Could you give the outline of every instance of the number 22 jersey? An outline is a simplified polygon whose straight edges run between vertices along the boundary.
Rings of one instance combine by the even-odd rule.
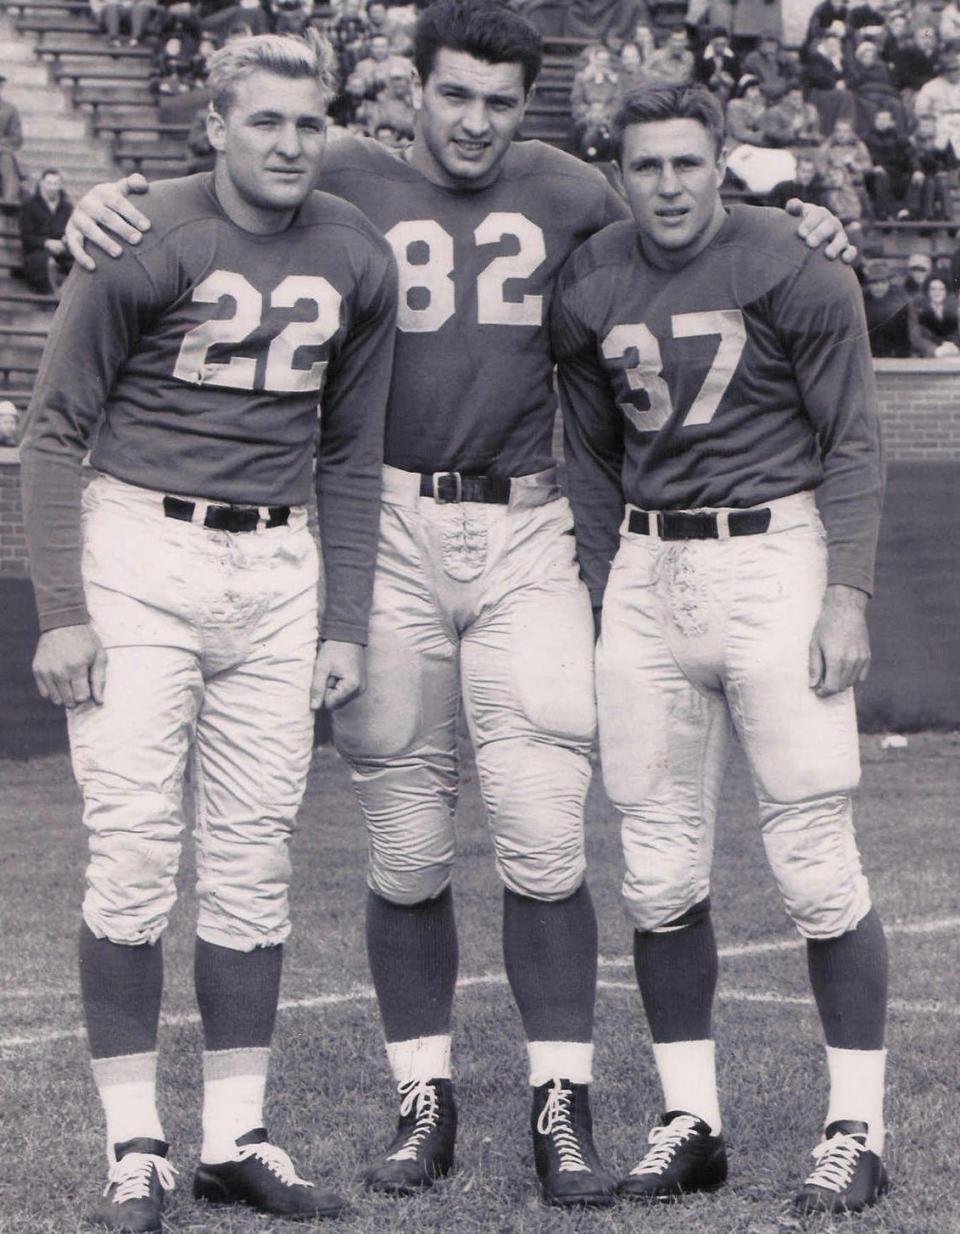
[[[584,573],[597,603],[616,547],[624,500],[646,510],[746,507],[815,488],[828,539],[830,580],[870,592],[882,487],[876,392],[860,290],[852,271],[806,248],[794,233],[794,222],[777,210],[735,206],[707,247],[678,269],[659,268],[644,257],[633,222],[615,224],[580,247],[560,275],[553,308],[552,329],[565,416],[568,474]]]

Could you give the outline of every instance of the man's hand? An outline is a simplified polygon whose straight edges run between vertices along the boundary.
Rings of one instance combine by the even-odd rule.
[[[121,245],[102,229],[108,228],[128,244],[137,244],[150,226],[150,221],[128,200],[131,193],[143,194],[149,192],[149,185],[144,176],[136,172],[117,181],[98,184],[83,196],[75,207],[66,227],[65,240],[72,256],[82,268],[91,271],[95,268],[95,261],[86,252],[84,244],[87,240],[113,257],[119,257],[123,251]]]
[[[310,695],[310,706],[314,709],[325,707],[332,712],[362,693],[366,687],[365,648],[360,645],[332,640],[321,642],[316,659]]]
[[[830,261],[840,256],[846,265],[852,265],[857,256],[857,248],[849,243],[843,225],[837,217],[824,207],[804,202],[792,197],[786,204],[785,208],[787,212],[801,220],[796,232],[810,248],[819,248],[825,245],[824,254]]]
[[[809,650],[809,685],[819,697],[827,697],[838,693],[865,679],[869,671],[871,656],[865,617],[868,596],[857,588],[836,584],[827,587],[819,618],[813,633]]]
[[[72,708],[92,699],[97,704],[103,703],[107,655],[99,639],[88,623],[57,628],[41,633],[32,666],[36,683],[41,696],[57,705]]]
[[[54,256],[58,256],[65,251],[65,247],[62,241],[55,239],[49,239],[44,242],[44,246],[49,253]]]

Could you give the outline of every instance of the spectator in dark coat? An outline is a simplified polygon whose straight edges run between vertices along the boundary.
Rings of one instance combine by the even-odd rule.
[[[763,93],[768,100],[779,99],[794,81],[795,77],[793,66],[782,50],[780,38],[776,33],[764,33],[760,38],[758,46],[747,54],[742,64],[742,73],[755,76],[760,80]]]
[[[738,59],[730,45],[729,32],[723,27],[714,27],[711,32],[709,41],[701,53],[696,57],[695,68],[696,79],[706,86],[725,103],[733,93],[740,76]]]
[[[888,179],[891,209],[898,210],[903,207],[909,188],[911,175],[914,167],[914,159],[910,142],[898,132],[893,113],[889,108],[881,107],[875,112],[872,129],[865,135],[865,143],[874,165],[884,170]]]
[[[903,291],[893,286],[889,272],[884,264],[878,262],[869,264],[865,273],[864,292],[864,305],[872,355],[879,358],[903,358],[932,354],[932,349],[920,332],[915,308]]]
[[[818,171],[815,160],[811,157],[799,155],[796,160],[795,179],[778,183],[769,195],[770,204],[783,208],[788,200],[794,198],[817,205],[824,205],[825,189],[822,177]]]
[[[960,337],[958,333],[958,311],[957,298],[949,294],[945,278],[940,273],[932,273],[926,281],[923,298],[916,307],[919,327],[927,342],[932,346],[934,355],[942,358],[960,356]]]
[[[51,167],[42,173],[36,191],[22,203],[20,210],[20,230],[24,259],[24,277],[31,289],[41,294],[49,294],[62,283],[72,264],[72,259],[62,239],[73,206],[63,189],[60,173]]]
[[[897,90],[913,95],[927,82],[937,76],[938,64],[936,39],[931,40],[929,35],[923,35],[921,43],[912,35],[908,35],[888,52],[887,58],[891,68],[893,83]]]

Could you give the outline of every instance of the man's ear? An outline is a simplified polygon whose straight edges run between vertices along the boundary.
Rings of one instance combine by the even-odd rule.
[[[225,148],[226,140],[226,120],[211,106],[206,118],[206,125],[208,140],[215,151],[220,152]]]
[[[418,72],[414,69],[411,79],[410,85],[411,91],[411,102],[414,109],[418,111],[422,108],[423,85]]]

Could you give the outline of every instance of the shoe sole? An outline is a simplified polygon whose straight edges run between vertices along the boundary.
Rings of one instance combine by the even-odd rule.
[[[707,1184],[693,1188],[660,1193],[652,1193],[646,1194],[617,1189],[617,1198],[637,1203],[658,1204],[681,1203],[686,1196],[698,1194],[711,1194],[723,1188],[726,1184],[726,1180]]]
[[[208,1195],[193,1195],[196,1202],[226,1207],[230,1206],[247,1209],[251,1212],[273,1217],[288,1221],[299,1222],[336,1218],[341,1216],[348,1210],[346,1203],[333,1207],[322,1209],[317,1209],[309,1213],[293,1213],[275,1212],[261,1208],[244,1200],[232,1199],[223,1199]]]
[[[454,1171],[454,1166],[452,1162],[448,1167],[438,1170],[433,1176],[414,1183],[400,1183],[394,1184],[384,1183],[366,1178],[362,1180],[363,1185],[368,1191],[394,1198],[407,1198],[422,1194],[432,1188],[434,1184],[448,1178]]]
[[[556,1197],[548,1197],[541,1192],[542,1201],[547,1207],[566,1209],[609,1208],[614,1206],[617,1201],[616,1195],[588,1196],[564,1198]]]

